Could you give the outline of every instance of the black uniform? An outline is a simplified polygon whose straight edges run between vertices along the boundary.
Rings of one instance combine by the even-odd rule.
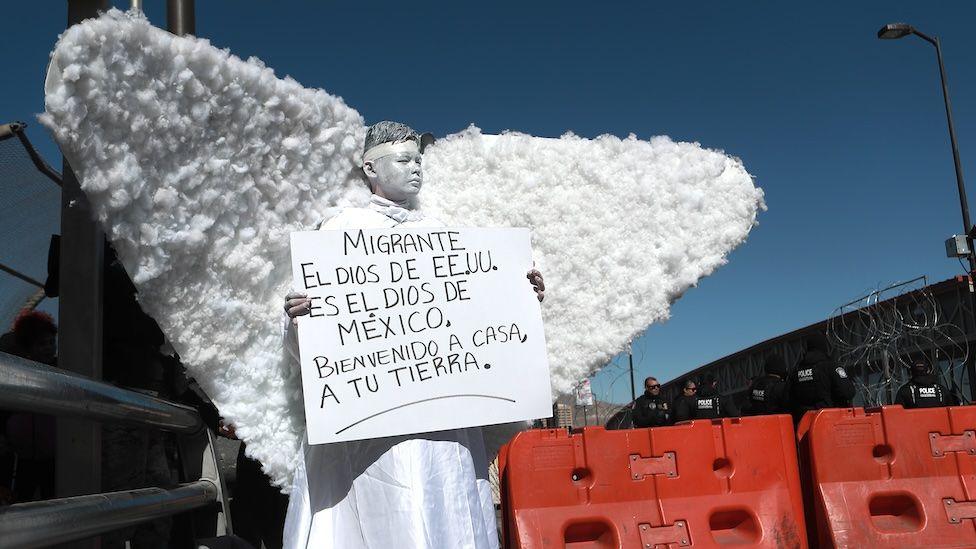
[[[748,394],[748,415],[780,414],[789,412],[789,388],[786,380],[779,376],[766,374],[752,382]]]
[[[690,397],[680,393],[675,399],[672,406],[673,414],[673,419],[675,422],[693,419],[695,418],[695,409],[696,397],[692,396]]]
[[[826,351],[826,342],[821,340],[809,342],[807,352],[791,376],[790,383],[790,400],[795,419],[799,419],[806,411],[831,407],[849,407],[856,391],[855,387],[844,368],[836,364]]]
[[[785,362],[781,356],[775,354],[767,357],[764,368],[765,374],[752,382],[748,390],[746,408],[746,414],[751,415],[789,413],[789,387],[786,379],[788,370]]]
[[[663,399],[660,396],[644,393],[635,400],[633,411],[633,421],[634,427],[639,428],[655,427],[667,425],[671,424],[671,406]]]
[[[725,397],[720,395],[709,386],[702,386],[699,391],[698,395],[693,399],[693,419],[709,419],[725,417],[735,417],[739,415],[739,412],[732,401],[731,397]]]
[[[913,375],[909,382],[904,385],[898,390],[895,400],[895,404],[899,404],[906,408],[924,408],[948,406],[956,404],[956,399],[938,380],[937,376],[930,374]]]

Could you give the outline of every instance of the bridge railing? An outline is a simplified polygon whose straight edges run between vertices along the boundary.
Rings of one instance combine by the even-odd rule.
[[[195,509],[201,510],[193,515],[194,538],[201,539],[231,534],[231,526],[226,491],[218,465],[213,436],[193,408],[117,387],[45,365],[0,352],[0,409],[35,413],[160,429],[178,434],[184,477],[199,479],[174,487],[155,487],[22,503],[0,508],[0,545],[5,548],[38,547],[86,538],[117,529]]]

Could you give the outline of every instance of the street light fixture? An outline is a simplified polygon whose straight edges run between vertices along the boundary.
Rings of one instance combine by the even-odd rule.
[[[969,272],[971,276],[976,272],[976,255],[973,251],[972,231],[973,227],[971,223],[958,148],[951,111],[951,105],[947,89],[946,76],[939,39],[931,37],[919,31],[907,23],[893,23],[883,26],[877,33],[878,39],[898,39],[913,34],[935,46],[940,72],[941,82],[948,124],[961,210],[963,221],[965,238],[968,245]]]
[[[878,31],[878,39],[898,39],[912,33],[914,29],[910,25],[903,23],[894,23],[890,24],[887,24]]]
[[[946,243],[947,251],[951,255],[958,256],[967,255],[969,263],[969,273],[971,282],[976,273],[976,253],[973,246],[973,227],[971,223],[960,158],[951,111],[951,105],[947,87],[945,71],[940,42],[937,37],[933,38],[905,23],[893,23],[883,26],[877,33],[878,39],[898,39],[913,34],[932,44],[936,50],[940,73],[944,101],[953,156],[956,179],[964,228],[963,235],[950,238]],[[972,397],[976,397],[976,363],[971,358],[967,367]],[[976,316],[976,304],[970,281],[970,304]]]

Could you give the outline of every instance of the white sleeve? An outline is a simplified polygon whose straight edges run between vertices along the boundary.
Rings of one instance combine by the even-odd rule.
[[[293,360],[295,366],[298,367],[300,363],[300,354],[297,333],[297,328],[288,315],[284,312],[282,329],[283,337],[283,344],[287,352]]]

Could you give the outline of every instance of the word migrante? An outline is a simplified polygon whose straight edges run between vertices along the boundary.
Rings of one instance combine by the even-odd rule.
[[[385,255],[430,252],[462,251],[466,249],[458,244],[458,231],[433,231],[425,233],[403,233],[365,234],[363,230],[359,230],[355,233],[345,232],[343,241],[344,255],[350,256],[350,252],[359,252],[365,255]]]

